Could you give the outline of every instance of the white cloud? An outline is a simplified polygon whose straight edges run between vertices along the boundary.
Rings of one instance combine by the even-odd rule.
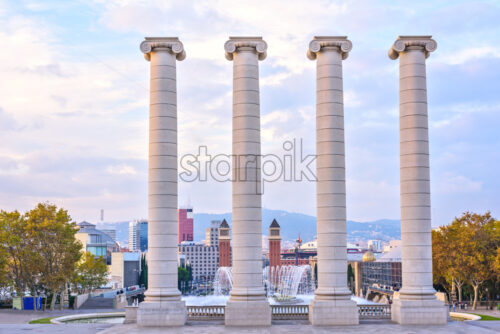
[[[106,169],[107,172],[111,174],[128,175],[136,175],[137,173],[135,169],[131,166],[125,165],[117,165],[115,166],[108,166]]]
[[[453,172],[447,172],[442,175],[439,178],[433,185],[439,194],[454,194],[461,193],[465,194],[474,193],[481,191],[482,187],[482,181],[475,181],[468,178],[462,175],[458,175]]]
[[[355,45],[344,65],[345,114],[349,218],[365,220],[398,216],[397,62],[387,59],[387,50],[399,33],[433,33],[440,46],[432,55],[429,72],[451,65],[453,70],[465,68],[482,79],[485,74],[467,65],[485,57],[499,59],[499,49],[492,41],[499,24],[480,19],[488,6],[470,3],[476,17],[470,20],[460,6],[415,4],[409,8],[403,3],[389,5],[371,1],[214,1],[157,1],[99,0],[92,3],[42,6],[28,1],[24,11],[11,4],[0,6],[3,28],[0,32],[0,48],[9,51],[0,53],[0,141],[0,155],[6,162],[0,166],[0,208],[28,208],[38,201],[51,200],[68,207],[75,217],[84,217],[104,207],[110,220],[146,216],[148,97],[149,64],[142,59],[138,46],[143,36],[179,36],[185,45],[188,59],[178,63],[178,124],[179,154],[195,153],[200,145],[208,146],[211,154],[231,152],[232,63],[224,59],[223,45],[229,35],[262,35],[269,45],[267,60],[261,61],[262,153],[282,152],[282,141],[303,138],[306,152],[315,152],[314,63],[305,58],[308,43],[314,35],[348,35]],[[454,94],[443,94],[443,89],[453,90],[455,82],[444,76],[432,105],[431,126],[440,129],[431,133],[436,137],[447,135],[450,142],[457,142],[466,133],[485,132],[474,127],[469,120],[488,114],[494,125],[499,97],[482,100],[482,91],[471,93],[466,81]],[[472,177],[474,170],[463,171],[445,156],[449,152],[459,161],[466,159],[450,148],[451,143],[431,143],[440,176],[445,169],[452,172],[441,181],[432,180],[439,189],[480,194],[495,185],[495,179]],[[315,214],[314,186],[310,184],[276,184],[269,187],[264,198],[264,206]],[[193,184],[179,186],[181,198],[192,196],[198,212],[230,210],[230,184]],[[495,140],[484,141],[481,150],[471,150],[470,160],[495,150]],[[456,207],[439,207],[440,215],[455,215]],[[492,87],[497,83],[485,77],[484,87]],[[55,9],[62,19],[43,11]],[[491,78],[499,70],[492,61]],[[466,102],[456,101],[457,94]]]
[[[270,113],[266,114],[261,117],[261,124],[264,126],[270,123],[276,122],[283,123],[289,120],[290,116],[290,111],[286,110],[277,110]]]

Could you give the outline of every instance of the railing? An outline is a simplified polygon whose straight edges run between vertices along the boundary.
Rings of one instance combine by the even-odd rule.
[[[126,296],[129,297],[135,296],[138,295],[142,294],[147,290],[144,288],[140,288],[138,289],[125,291]]]
[[[188,320],[202,320],[204,321],[209,320],[224,320],[225,306],[187,306]]]
[[[363,305],[359,304],[358,307],[359,319],[391,319],[391,305],[384,304],[382,305]]]
[[[272,320],[287,320],[304,319],[308,319],[309,305],[271,305],[272,311]]]
[[[271,305],[272,317],[273,320],[307,320],[309,312],[309,305]],[[225,306],[187,306],[188,320],[202,321],[213,320],[224,320]],[[391,319],[391,305],[373,305],[358,305],[359,319]]]

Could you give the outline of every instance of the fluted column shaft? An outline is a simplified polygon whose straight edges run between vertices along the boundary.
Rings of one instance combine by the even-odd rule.
[[[353,325],[358,323],[358,312],[355,302],[350,300],[351,293],[347,287],[346,189],[345,180],[344,108],[343,99],[342,61],[348,57],[348,53],[352,48],[352,43],[344,36],[317,36],[310,42],[307,55],[309,59],[317,61],[316,104],[317,203],[317,234],[318,268],[318,287],[315,292],[315,296],[309,307],[309,321],[316,326],[339,325]]]
[[[261,151],[260,128],[259,75],[258,65],[259,55],[255,45],[247,44],[238,44],[230,54],[233,62],[233,129],[232,133],[233,171],[232,191],[233,195],[232,209],[233,217],[233,288],[231,292],[231,300],[265,300],[265,295],[262,276],[261,184]]]
[[[233,273],[233,286],[225,308],[225,324],[229,326],[267,326],[271,324],[271,308],[266,298],[263,283],[261,230],[262,226],[261,213],[261,154],[260,121],[259,77],[258,60],[265,60],[267,45],[260,37],[231,37],[224,45],[227,60],[233,60],[233,116],[232,149],[233,155],[232,170],[233,174],[232,187],[233,245],[232,269]]]
[[[150,105],[149,163],[148,198],[148,243],[148,290],[145,297],[150,300],[180,299],[180,293],[177,286],[177,196],[178,191],[177,178],[177,133],[176,64],[175,55],[165,48],[157,48],[151,54]]]
[[[343,102],[342,60],[346,54],[341,49],[341,45],[325,44],[314,54],[317,61],[316,108],[316,140],[317,162],[317,227],[318,257],[318,288],[315,293],[315,299],[348,299],[350,295],[347,284],[346,192],[345,181],[344,109]]]
[[[399,70],[400,74],[400,184],[401,210],[402,258],[402,288],[400,292],[400,299],[433,299],[435,292],[433,287],[432,270],[431,213],[430,186],[428,122],[426,79],[426,69],[425,60],[429,53],[435,49],[435,42],[431,40],[424,41],[399,39],[391,51],[398,51],[400,62]],[[397,55],[393,53],[393,58]]]
[[[181,60],[185,57],[182,45],[176,38],[146,38],[141,47],[146,59],[150,61],[149,153],[148,180],[148,242],[149,246],[147,255],[148,265],[148,289],[146,293],[146,302],[176,301],[180,300],[180,293],[177,286],[177,219],[178,197],[177,172],[177,105],[176,82],[176,60]]]

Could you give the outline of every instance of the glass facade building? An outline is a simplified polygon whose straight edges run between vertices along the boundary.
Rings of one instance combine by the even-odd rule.
[[[146,252],[148,249],[148,222],[146,221],[140,221],[138,224],[139,242],[139,248],[141,252]]]
[[[402,281],[401,262],[380,262],[377,261],[373,262],[362,262],[362,273],[363,277],[362,284],[363,291],[365,291],[370,287],[376,285],[380,287],[385,289],[398,291],[402,285]]]

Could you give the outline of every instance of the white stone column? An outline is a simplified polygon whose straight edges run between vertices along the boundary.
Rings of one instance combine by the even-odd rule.
[[[178,326],[185,324],[187,316],[185,304],[181,299],[177,286],[177,215],[178,201],[177,170],[177,105],[176,82],[176,60],[183,60],[185,56],[183,45],[177,38],[147,38],[140,44],[140,49],[145,55],[146,60],[150,61],[150,105],[149,146],[148,215],[148,288],[145,301],[139,305],[137,320],[138,326]]]
[[[399,294],[399,299],[395,299],[392,308],[392,319],[401,324],[445,324],[447,320],[447,312],[442,302],[436,300],[432,276],[431,210],[430,191],[428,121],[425,60],[437,46],[436,42],[429,36],[399,36],[389,51],[389,58],[394,59],[400,58],[400,184],[401,210],[402,258],[402,288]]]
[[[350,299],[351,293],[347,286],[347,257],[346,212],[345,162],[342,60],[347,58],[349,52],[352,48],[352,43],[344,36],[323,36],[315,38],[310,42],[307,57],[312,60],[317,60],[317,72],[316,131],[317,171],[317,221],[318,265],[318,287],[309,309],[309,319],[312,325],[351,325],[359,323],[357,305]]]
[[[266,56],[267,44],[259,37],[230,37],[224,46],[227,60],[233,61],[233,162],[232,203],[233,225],[233,288],[225,309],[225,324],[231,326],[263,326],[271,324],[271,308],[266,298],[263,283],[262,256],[261,181],[260,103],[259,98],[259,77],[258,60],[264,60]]]

